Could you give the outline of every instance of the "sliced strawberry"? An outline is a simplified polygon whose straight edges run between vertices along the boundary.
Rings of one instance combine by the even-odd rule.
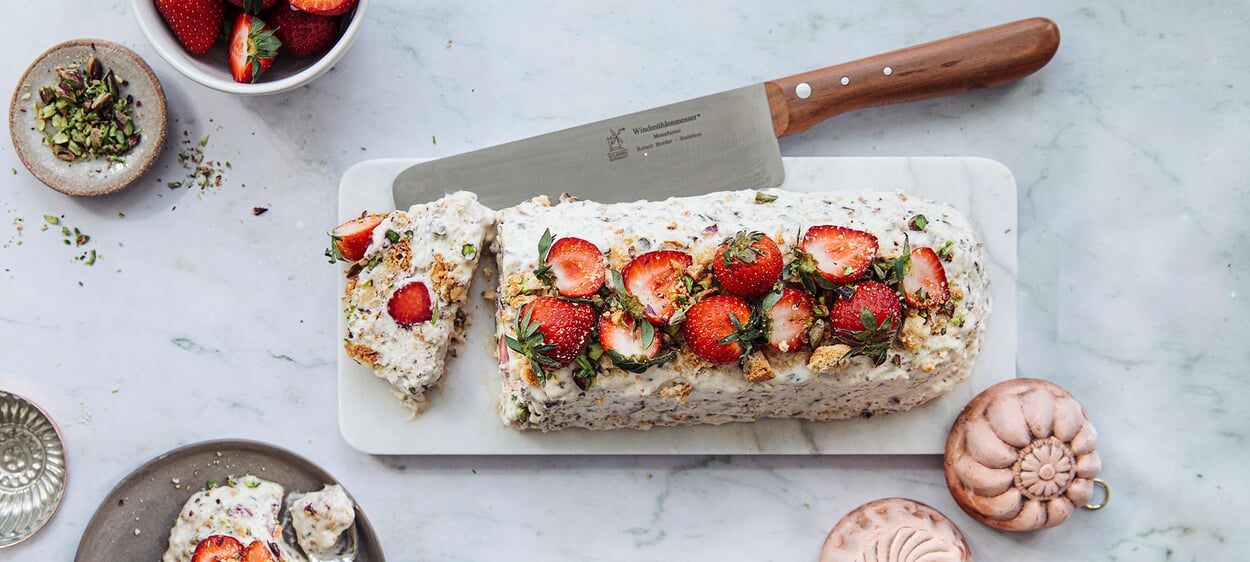
[[[849,356],[860,355],[870,356],[877,364],[883,362],[901,325],[901,306],[897,293],[886,285],[876,281],[864,281],[850,286],[852,293],[850,298],[836,300],[830,308],[829,322],[835,341],[851,346],[852,350]]]
[[[155,0],[155,6],[186,50],[193,55],[205,54],[217,40],[223,25],[225,14],[225,5],[219,0]]]
[[[257,81],[263,72],[271,66],[281,44],[274,34],[274,30],[258,17],[244,12],[237,17],[230,35],[228,50],[229,63],[233,78],[239,83],[252,83]]]
[[[604,256],[596,245],[581,238],[563,237],[554,241],[548,250],[544,260],[545,265],[549,267],[553,282],[560,295],[573,298],[590,296],[597,292],[604,284],[606,277],[606,268]]]
[[[599,339],[600,344],[605,351],[613,352],[625,359],[637,361],[643,361],[655,358],[660,352],[662,345],[662,337],[652,329],[648,331],[650,337],[648,338],[643,326],[638,326],[632,316],[618,314],[619,318],[614,322],[612,312],[605,312],[599,319],[598,323]]]
[[[740,231],[723,242],[719,247],[713,261],[713,273],[716,280],[727,293],[743,298],[758,298],[768,293],[777,282],[784,266],[780,250],[772,239],[760,232]]]
[[[333,16],[343,14],[349,11],[355,7],[357,0],[291,0],[290,4],[295,9],[323,16]]]
[[[783,352],[796,351],[810,343],[812,328],[816,320],[815,313],[816,301],[808,292],[793,288],[784,288],[774,304],[762,311],[767,317],[767,333],[769,344],[774,348]],[[772,297],[768,297],[763,301],[767,305]]]
[[[689,309],[681,331],[687,345],[697,356],[713,364],[728,364],[739,360],[751,351],[755,339],[760,336],[760,330],[752,318],[751,308],[745,301],[730,295],[714,295],[701,300]]]
[[[202,540],[195,549],[191,562],[240,562],[243,552],[243,546],[238,540],[231,536],[225,535],[212,535]]]
[[[555,297],[544,297],[538,298],[522,307],[515,326],[516,337],[506,336],[507,348],[528,357],[540,381],[546,380],[547,371],[569,365],[585,348],[595,324],[595,311],[590,304],[568,301]]]
[[[252,541],[247,547],[243,553],[242,558],[242,562],[278,562],[278,557],[268,545],[261,541]]]
[[[623,280],[626,291],[638,300],[643,308],[643,313],[650,322],[656,325],[666,325],[677,310],[677,301],[679,296],[685,295],[686,288],[682,278],[685,274],[685,270],[692,264],[692,257],[683,252],[670,250],[660,250],[642,254],[627,264],[622,273]]]
[[[371,214],[347,221],[334,228],[330,235],[333,246],[325,252],[333,261],[356,261],[363,258],[372,240],[373,230],[386,218],[387,214]]]
[[[938,255],[931,247],[915,247],[910,254],[910,263],[902,283],[905,298],[909,306],[920,309],[936,307],[944,303],[950,298],[950,294],[944,267]]]
[[[332,48],[339,38],[339,18],[334,16],[323,16],[292,9],[284,2],[263,13],[265,20],[276,29],[275,34],[281,42],[283,51],[297,57],[308,57],[319,56]]]
[[[820,225],[809,228],[802,241],[801,250],[813,258],[816,271],[827,281],[837,284],[847,283],[858,278],[870,267],[878,248],[878,242],[876,236],[863,231],[833,225]]]
[[[394,321],[402,327],[409,328],[417,324],[430,321],[433,316],[432,299],[426,284],[420,281],[412,281],[396,290],[390,298],[387,305],[388,313]]]

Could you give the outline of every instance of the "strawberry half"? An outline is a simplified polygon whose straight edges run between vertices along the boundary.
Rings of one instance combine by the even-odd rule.
[[[686,295],[686,287],[682,279],[685,275],[685,270],[692,265],[692,257],[683,252],[670,250],[660,250],[642,254],[627,264],[622,273],[623,281],[626,292],[637,299],[643,308],[643,313],[653,325],[667,325],[677,310],[677,297]]]
[[[560,368],[570,364],[586,347],[595,324],[595,311],[590,304],[568,301],[555,297],[544,296],[538,298],[522,307],[515,326],[516,336],[505,336],[505,342],[508,348],[527,357],[540,381],[546,381],[548,370]]]
[[[713,364],[728,364],[739,360],[753,349],[753,341],[761,335],[757,323],[753,321],[751,308],[745,301],[730,295],[714,295],[701,300],[689,309],[681,331],[688,347],[699,357]]]
[[[847,356],[863,355],[871,357],[877,365],[883,362],[901,325],[901,307],[897,293],[885,284],[875,281],[865,281],[850,286],[852,293],[849,298],[836,300],[830,308],[829,323],[836,341],[851,346],[852,350]]]
[[[432,299],[426,284],[420,281],[413,281],[396,290],[390,298],[387,304],[388,313],[394,321],[402,327],[409,328],[417,324],[430,321],[433,317]]]
[[[812,257],[815,271],[830,283],[837,284],[847,283],[858,278],[870,267],[878,249],[878,239],[873,235],[863,231],[833,225],[819,225],[809,228],[801,243],[802,252]]]
[[[605,312],[600,318],[598,324],[599,341],[601,346],[616,366],[628,372],[642,373],[649,367],[667,362],[676,356],[676,351],[671,351],[661,356],[662,337],[649,322],[636,322],[634,318],[627,314],[618,314],[615,322],[611,312]]]
[[[206,53],[216,41],[223,26],[225,14],[225,5],[219,0],[154,0],[157,9],[186,50],[193,55],[200,55]]]
[[[229,64],[234,81],[242,83],[252,83],[257,81],[263,72],[271,66],[281,44],[280,40],[274,35],[274,30],[258,17],[247,13],[241,13],[236,19],[231,33],[228,49]]]
[[[344,14],[355,7],[357,0],[291,0],[290,4],[295,9],[323,16],[332,16]]]
[[[237,562],[241,560],[243,549],[242,544],[232,536],[224,535],[212,535],[202,540],[195,548],[191,562]]]
[[[339,18],[331,16],[323,16],[292,9],[284,2],[263,13],[266,21],[276,29],[275,34],[281,42],[283,51],[297,57],[309,57],[318,56],[328,51],[337,42],[339,35]]]
[[[541,262],[545,265],[536,271],[538,277],[554,285],[560,295],[572,298],[586,297],[595,294],[603,285],[606,278],[606,266],[603,254],[595,244],[580,238],[570,237],[562,237],[550,243],[551,237],[549,231],[544,233],[539,249]]]
[[[767,335],[769,344],[774,348],[783,352],[797,351],[819,337],[820,327],[815,315],[816,300],[805,291],[793,288],[785,288],[778,294],[774,303],[771,296],[764,299],[761,309],[767,318]],[[813,328],[818,332],[813,337]]]
[[[363,258],[372,240],[372,234],[375,228],[386,218],[387,214],[371,214],[347,221],[334,228],[330,234],[332,244],[330,248],[326,250],[326,255],[331,258],[331,262],[338,261],[357,261]]]
[[[720,244],[713,262],[713,273],[716,280],[727,293],[743,298],[757,298],[769,293],[779,278],[784,266],[780,250],[772,239],[760,232],[740,231]]]
[[[279,560],[270,547],[262,541],[252,541],[244,551],[242,557],[242,562],[276,562]]]
[[[943,265],[937,253],[929,247],[919,247],[912,249],[910,255],[910,263],[902,282],[904,297],[909,306],[920,309],[936,307],[946,302],[950,297],[949,287]]]

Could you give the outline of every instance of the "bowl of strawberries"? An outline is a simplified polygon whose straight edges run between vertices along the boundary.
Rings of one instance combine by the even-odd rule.
[[[250,95],[284,92],[305,85],[329,70],[351,46],[363,22],[368,0],[132,0],[132,8],[142,31],[159,55],[180,73],[200,84],[223,92]]]

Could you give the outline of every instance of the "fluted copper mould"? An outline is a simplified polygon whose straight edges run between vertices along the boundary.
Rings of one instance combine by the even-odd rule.
[[[1102,463],[1096,448],[1097,432],[1082,406],[1063,388],[1045,380],[1020,378],[996,384],[974,397],[957,417],[948,436],[944,458],[945,475],[949,490],[960,507],[973,518],[989,526],[1008,531],[1028,531],[1054,527],[1066,521],[1076,508],[1101,509],[1109,498],[1109,490],[1099,476]],[[1097,504],[1090,503],[1096,485],[1103,489],[1103,500]]]

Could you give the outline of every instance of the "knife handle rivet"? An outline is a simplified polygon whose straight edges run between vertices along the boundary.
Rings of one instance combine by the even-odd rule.
[[[801,99],[805,99],[809,98],[812,92],[810,84],[804,82],[797,85],[795,89],[795,94]]]
[[[842,76],[840,81],[841,85],[845,86],[849,85],[851,79],[847,76]]]
[[[892,68],[888,66],[887,66],[883,68],[883,75],[888,76],[892,75]]]

